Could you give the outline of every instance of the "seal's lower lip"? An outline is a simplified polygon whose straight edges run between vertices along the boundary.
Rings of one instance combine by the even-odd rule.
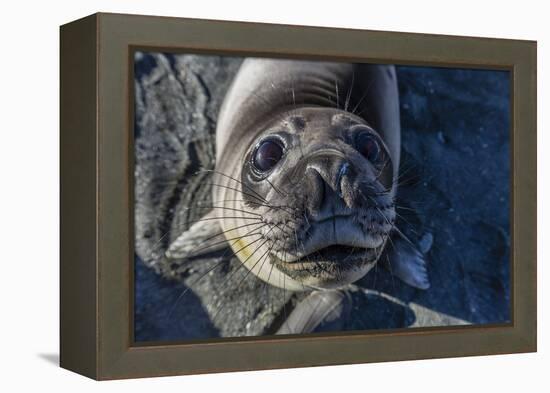
[[[347,246],[345,245],[331,245],[292,261],[285,261],[273,255],[279,264],[283,264],[289,266],[295,265],[294,266],[312,263],[332,263],[337,264],[356,261],[364,259],[370,253],[376,249]]]

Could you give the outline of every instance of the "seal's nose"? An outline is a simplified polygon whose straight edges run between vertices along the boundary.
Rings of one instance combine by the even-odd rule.
[[[344,154],[335,150],[329,150],[320,152],[308,158],[305,174],[306,188],[308,192],[308,206],[311,211],[317,213],[321,211],[333,211],[338,208],[351,207],[352,201],[347,197],[351,194],[348,189],[350,183],[348,180],[353,171],[351,165],[345,158]]]

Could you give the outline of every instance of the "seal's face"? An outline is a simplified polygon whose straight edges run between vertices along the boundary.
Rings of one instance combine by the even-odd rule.
[[[381,137],[360,118],[342,110],[322,108],[300,108],[284,114],[266,126],[248,149],[241,172],[244,203],[248,210],[260,215],[267,225],[261,231],[269,246],[268,256],[271,266],[284,276],[307,287],[324,288],[338,288],[355,281],[365,275],[376,264],[395,221],[394,194],[395,190],[392,160]]]

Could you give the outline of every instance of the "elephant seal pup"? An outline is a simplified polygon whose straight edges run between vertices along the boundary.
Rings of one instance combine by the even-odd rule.
[[[400,154],[399,100],[394,66],[250,58],[244,61],[226,96],[219,115],[216,133],[216,167],[212,174],[212,210],[172,243],[167,252],[170,258],[184,258],[229,245],[247,270],[272,285],[294,291],[323,291],[343,288],[364,276],[377,263],[390,237],[400,233],[395,227],[395,204]],[[409,284],[424,289],[429,286],[423,256],[398,236],[392,243],[394,247],[388,254],[392,272]]]

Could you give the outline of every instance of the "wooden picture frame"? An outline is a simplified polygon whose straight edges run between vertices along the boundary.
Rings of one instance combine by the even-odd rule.
[[[248,370],[527,352],[536,351],[536,81],[536,42],[528,41],[247,23],[99,13],[61,26],[61,317],[61,338],[60,361],[62,367],[98,380]],[[417,65],[429,65],[501,69],[511,71],[511,206],[511,323],[493,325],[371,331],[304,336],[238,338],[174,344],[136,345],[132,342],[133,234],[133,149],[132,62],[135,49],[155,51],[307,58]]]

